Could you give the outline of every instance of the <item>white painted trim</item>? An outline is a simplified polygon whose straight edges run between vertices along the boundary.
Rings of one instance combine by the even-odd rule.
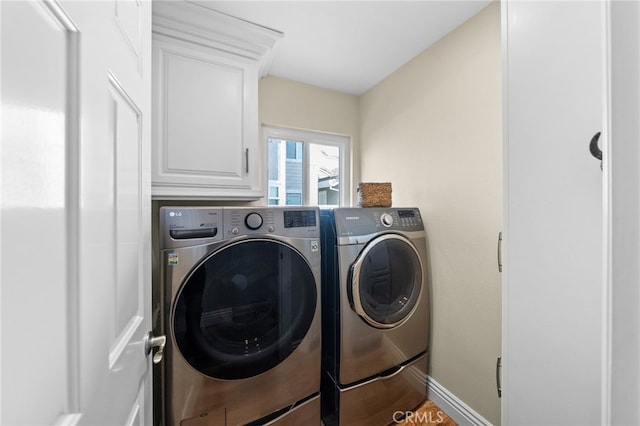
[[[350,205],[351,195],[351,190],[353,183],[351,180],[351,161],[350,156],[352,140],[350,136],[334,133],[329,133],[312,130],[299,129],[263,124],[261,129],[262,133],[263,154],[263,165],[264,163],[263,176],[264,181],[263,190],[263,198],[267,204],[269,198],[268,155],[268,144],[269,138],[289,139],[301,142],[306,145],[311,144],[331,145],[340,148],[340,175],[341,183],[340,206],[344,207]],[[302,178],[304,187],[308,190],[309,186],[308,175]],[[309,205],[308,193],[302,199],[305,205]],[[306,158],[304,165],[305,170],[309,170],[309,165]],[[343,186],[342,181],[348,183]]]
[[[427,376],[427,398],[434,403],[440,408],[452,419],[457,422],[460,426],[473,425],[491,425],[491,423],[470,407],[430,376]]]
[[[603,26],[605,32],[604,41],[603,75],[605,79],[603,86],[604,91],[603,98],[605,102],[604,107],[603,127],[601,135],[601,150],[603,154],[602,164],[603,178],[603,199],[602,203],[603,213],[603,267],[602,308],[601,377],[601,394],[600,423],[604,425],[611,425],[612,363],[612,306],[613,284],[612,257],[612,229],[613,225],[612,218],[612,204],[611,157],[609,153],[609,142],[611,138],[611,112],[612,108],[611,89],[611,65],[612,61],[611,42],[611,2],[607,0],[603,4],[603,15],[604,19]]]
[[[640,108],[640,8],[639,2],[610,1],[610,96],[609,100],[608,145],[604,156],[608,191],[608,237],[609,285],[611,290],[609,351],[610,357],[610,388],[607,402],[608,418],[602,419],[612,425],[636,425],[640,424],[640,334],[640,238],[640,174],[638,166],[640,155],[640,126],[638,119]]]
[[[247,58],[258,62],[260,77],[265,77],[268,73],[273,57],[277,42],[283,38],[284,34],[279,31],[252,23],[211,9],[207,1],[168,1],[154,2],[152,10],[153,16],[153,34],[160,34],[213,48],[218,50]]]
[[[82,418],[82,413],[70,413],[69,414],[65,414],[56,419],[54,426],[75,426],[79,424]]]

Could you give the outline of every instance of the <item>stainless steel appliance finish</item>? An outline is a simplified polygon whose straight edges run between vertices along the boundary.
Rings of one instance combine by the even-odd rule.
[[[163,374],[164,422],[169,425],[181,425],[310,424],[320,424],[319,394],[320,384],[320,267],[319,210],[311,207],[279,208],[250,208],[162,207],[160,211],[161,280],[162,284],[161,323],[167,339]]]
[[[321,211],[322,250],[323,350],[322,402],[324,424],[388,424],[393,422],[393,411],[412,409],[426,398],[426,373],[429,311],[428,296],[426,234],[418,208],[338,208]]]

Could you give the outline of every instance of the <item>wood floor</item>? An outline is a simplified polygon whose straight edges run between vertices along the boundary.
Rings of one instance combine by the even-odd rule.
[[[403,426],[458,426],[458,423],[452,419],[442,410],[435,404],[431,401],[427,400],[419,406],[413,413],[411,417],[407,416],[404,420],[397,421],[387,426],[394,426],[398,425]],[[323,421],[320,426],[325,426]]]
[[[397,423],[398,425],[409,426],[431,426],[435,425],[442,426],[457,426],[459,425],[431,401],[427,400],[420,406],[414,412],[412,416],[407,416],[403,422]]]

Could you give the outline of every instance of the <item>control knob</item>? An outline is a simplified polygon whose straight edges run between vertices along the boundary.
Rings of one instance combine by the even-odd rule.
[[[245,223],[248,228],[252,230],[255,230],[261,227],[263,223],[263,219],[261,215],[255,212],[248,214],[245,218]]]
[[[381,222],[383,226],[388,227],[392,226],[394,221],[392,216],[390,214],[386,213],[383,213],[381,217]]]

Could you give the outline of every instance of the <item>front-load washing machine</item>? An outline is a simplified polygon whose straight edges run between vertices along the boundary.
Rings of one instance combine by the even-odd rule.
[[[182,426],[268,424],[281,425],[320,424],[320,362],[321,358],[320,301],[320,268],[319,209],[306,207],[256,208],[162,207],[160,211],[160,250],[162,294],[161,311],[161,326],[168,337],[162,378],[165,424]]]
[[[321,211],[322,271],[323,340],[322,413],[324,423],[328,425],[385,425],[393,423],[399,414],[414,408],[425,400],[429,316],[426,235],[419,208],[337,208]]]

